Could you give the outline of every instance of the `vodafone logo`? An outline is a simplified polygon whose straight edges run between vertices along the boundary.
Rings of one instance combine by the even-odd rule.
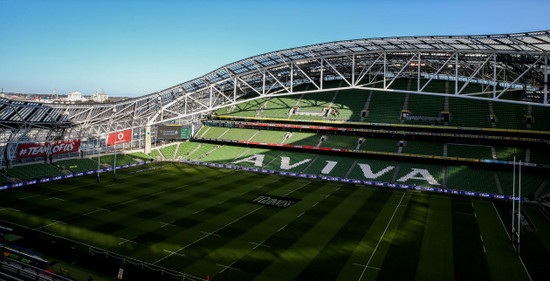
[[[117,132],[109,134],[108,143],[108,145],[114,145],[129,142],[132,140],[132,132],[131,130],[127,130],[125,131]]]

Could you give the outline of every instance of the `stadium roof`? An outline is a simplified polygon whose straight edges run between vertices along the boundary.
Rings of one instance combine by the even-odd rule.
[[[503,99],[506,90],[518,88],[543,91],[544,99],[537,104],[548,105],[547,85],[548,60],[550,49],[550,31],[494,35],[397,37],[361,39],[331,42],[275,51],[244,59],[221,67],[203,76],[148,95],[115,103],[71,105],[34,103],[0,99],[0,128],[48,128],[73,127],[92,128],[97,125],[107,132],[175,120],[215,110],[223,105],[238,103],[237,99],[252,94],[257,98],[275,95],[293,94],[293,87],[305,83],[313,83],[318,91],[323,91],[322,80],[340,79],[346,82],[348,88],[373,89],[373,83],[358,83],[367,74],[382,77],[385,91],[395,78],[412,77],[406,66],[418,61],[417,78],[432,79],[436,76],[447,76],[468,83],[476,81],[485,81],[502,87],[498,93],[495,89],[491,98],[486,95],[461,95],[461,89],[456,88],[453,95],[471,98],[498,100],[519,103],[526,102],[520,100],[508,101]],[[428,70],[419,68],[421,60],[431,66]],[[413,93],[425,93],[419,88]],[[491,71],[479,71],[487,68]]]
[[[424,52],[455,52],[455,51],[490,54],[495,53],[510,54],[547,55],[550,50],[550,31],[531,32],[511,34],[464,36],[430,36],[408,37],[394,37],[350,40],[331,42],[276,51],[244,59],[222,67],[202,77],[180,84],[185,89],[195,89],[205,82],[214,83],[227,78],[232,74],[241,74],[263,68],[267,68],[276,64],[282,64],[303,59],[350,54],[370,53],[383,51]]]

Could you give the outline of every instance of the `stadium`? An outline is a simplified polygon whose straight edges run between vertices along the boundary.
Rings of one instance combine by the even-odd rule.
[[[515,34],[368,38],[318,44],[270,52],[231,63],[195,79],[143,96],[114,103],[72,105],[48,104],[0,99],[0,230],[3,253],[0,274],[8,280],[102,280],[368,280],[548,280],[550,273],[550,135],[550,104],[548,92],[548,60],[550,56],[550,30]]]

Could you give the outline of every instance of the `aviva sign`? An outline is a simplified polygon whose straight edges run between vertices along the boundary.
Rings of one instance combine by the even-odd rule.
[[[441,185],[431,173],[428,169],[422,168],[411,168],[407,171],[399,171],[400,176],[395,181],[399,183],[406,183],[412,180],[419,180],[434,186],[439,186]],[[375,180],[389,174],[390,175],[396,172],[396,167],[391,165],[375,170],[369,163],[358,163],[357,165],[361,172],[364,179],[371,180]],[[271,164],[277,165],[276,161],[279,161],[278,171],[288,171],[299,168],[302,170],[306,168],[309,163],[310,165],[313,159],[305,159],[293,161],[290,156],[282,156],[272,162],[276,162]],[[265,154],[254,154],[254,155],[241,159],[232,162],[232,164],[242,164],[247,163],[255,167],[260,168],[264,167]],[[338,161],[325,160],[324,166],[320,172],[321,175],[330,176],[335,167],[339,165]]]

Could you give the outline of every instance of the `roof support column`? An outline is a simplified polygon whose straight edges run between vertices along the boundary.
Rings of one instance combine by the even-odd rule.
[[[237,80],[235,77],[233,80],[233,91],[234,101],[236,101],[237,97],[236,99],[237,93]]]
[[[212,87],[208,87],[210,88],[209,91],[209,109],[211,109],[213,104],[213,91]]]
[[[356,57],[354,54],[352,57],[352,81],[351,81],[353,86],[357,85],[356,84],[355,79],[355,73]]]
[[[456,55],[455,66],[455,90],[454,94],[457,95],[458,93],[458,67],[459,59],[458,52],[454,55]]]
[[[545,59],[545,63],[544,78],[544,104],[548,104],[548,58],[546,55]]]
[[[262,76],[262,95],[265,95],[266,93],[266,75],[265,71],[263,71]],[[236,100],[235,100],[232,102],[236,102]]]
[[[383,88],[386,89],[387,89],[386,83],[387,67],[387,57],[385,52],[384,54],[384,64],[383,68],[384,72],[383,83]]]
[[[294,78],[293,80],[294,74],[294,63],[291,63],[290,66],[291,67],[290,72],[290,93],[293,93],[293,86]]]
[[[421,91],[420,90],[420,85],[421,79],[420,75],[421,71],[421,55],[419,51],[418,55],[417,68],[417,92]]]
[[[324,73],[324,58],[321,58],[321,66],[320,70],[321,68],[320,75],[320,87],[321,91],[323,89]]]
[[[491,98],[495,99],[496,97],[496,89],[497,81],[496,83],[497,69],[496,54],[494,54],[493,57],[493,97]]]

